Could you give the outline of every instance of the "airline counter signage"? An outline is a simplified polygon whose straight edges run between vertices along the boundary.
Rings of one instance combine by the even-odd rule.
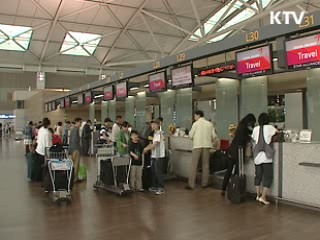
[[[103,100],[106,101],[113,100],[114,98],[113,86],[108,86],[110,87],[105,87],[103,90]]]
[[[124,83],[120,83],[116,85],[116,97],[119,98],[126,98],[128,95],[128,89],[127,82],[122,82]]]
[[[308,67],[315,67],[320,66],[320,35],[312,35],[314,36],[310,36],[293,40],[287,41],[286,44],[286,49],[287,65],[289,69],[303,68]]]
[[[237,53],[237,72],[239,76],[246,77],[268,74],[268,73],[272,72],[272,65],[271,48],[268,44],[268,46],[261,47]]]

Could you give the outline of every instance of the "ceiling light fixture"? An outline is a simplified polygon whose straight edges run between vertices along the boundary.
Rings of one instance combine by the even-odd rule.
[[[100,95],[98,95],[94,97],[94,99],[101,98],[105,95],[102,94]]]
[[[131,91],[139,90],[139,88],[137,87],[131,87],[130,90]]]

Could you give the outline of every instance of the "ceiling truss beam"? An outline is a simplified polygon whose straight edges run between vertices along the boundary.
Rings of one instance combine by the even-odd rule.
[[[45,44],[40,57],[40,66],[43,60],[47,49],[49,45],[49,42],[51,38],[57,24],[58,19],[64,3],[65,3],[65,0],[60,0],[60,2],[57,9],[56,13],[53,19],[53,21],[48,34],[47,37]],[[39,3],[34,0],[31,0],[38,6],[40,6]]]
[[[137,9],[130,19],[124,27],[113,44],[111,48],[106,54],[102,61],[101,66],[104,66],[108,60],[108,58],[113,49],[117,46],[116,45],[122,36],[124,35],[131,23],[142,10],[149,1],[150,0],[144,0],[142,4],[140,5],[139,9]]]
[[[152,18],[159,20],[159,21],[164,23],[168,25],[184,32],[192,35],[194,34],[189,31],[176,25],[153,14],[144,10],[141,11],[141,12],[146,15]],[[196,35],[195,37],[197,37]]]
[[[165,55],[164,52],[155,36],[150,25],[149,24],[142,13],[140,13],[141,17],[143,20],[153,39],[154,42],[157,46],[161,53],[162,57],[166,56]]]

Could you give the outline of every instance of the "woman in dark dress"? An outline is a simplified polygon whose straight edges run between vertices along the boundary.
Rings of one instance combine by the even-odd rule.
[[[228,159],[228,167],[224,177],[221,195],[225,196],[225,192],[228,184],[231,177],[234,166],[236,166],[235,170],[235,174],[238,174],[239,171],[238,160],[239,159],[238,152],[239,147],[245,148],[246,144],[247,145],[251,138],[252,130],[256,122],[256,119],[254,115],[250,113],[250,114],[246,115],[239,123],[234,137],[231,143],[229,150],[227,151]]]

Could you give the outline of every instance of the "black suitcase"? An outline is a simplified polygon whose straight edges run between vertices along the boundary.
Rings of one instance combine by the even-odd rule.
[[[43,172],[42,167],[44,163],[44,158],[37,154],[32,152],[29,152],[27,155],[27,164],[28,172],[27,174],[29,179],[32,181],[38,182],[43,180]]]
[[[235,175],[232,176],[227,189],[227,196],[229,200],[233,203],[240,203],[245,201],[246,199],[246,177],[244,173],[243,164],[243,148],[239,148],[238,152],[239,162],[239,172]]]
[[[152,180],[151,163],[151,153],[146,153],[144,156],[144,164],[142,174],[142,185],[144,190],[147,190],[152,187]]]
[[[106,159],[108,160],[101,160],[100,163],[100,179],[103,184],[108,185],[113,185],[114,183],[113,173],[112,168],[112,164],[110,159]]]
[[[55,171],[55,190],[67,190],[68,188],[68,182],[67,171]],[[48,167],[47,165],[43,166],[48,170],[44,170],[44,174],[43,185],[45,191],[53,191],[53,188],[49,172]],[[73,167],[72,173],[70,185],[70,190],[74,189],[73,188],[74,180],[74,169]]]

